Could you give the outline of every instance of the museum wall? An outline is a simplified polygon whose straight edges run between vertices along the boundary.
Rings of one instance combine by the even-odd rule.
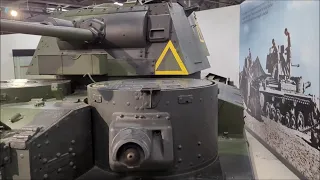
[[[15,49],[36,49],[41,36],[32,35],[18,34],[10,34],[8,35],[1,35],[1,80],[12,79],[16,78],[15,77],[14,70],[14,63],[12,54],[12,50]]]
[[[239,24],[240,6],[238,5],[236,6],[232,6],[207,10],[196,12],[197,19],[202,33],[204,37],[206,44],[210,54],[208,58],[210,62],[211,68],[206,70],[202,71],[202,76],[206,76],[208,73],[212,73],[228,78],[234,82],[237,87],[238,85],[239,73]]]
[[[287,166],[292,167],[299,176],[309,179],[320,179],[320,148],[319,83],[319,1],[316,0],[312,1],[246,1],[240,5],[240,50],[239,55],[240,61],[240,89],[244,98],[246,127],[276,153],[280,155]]]

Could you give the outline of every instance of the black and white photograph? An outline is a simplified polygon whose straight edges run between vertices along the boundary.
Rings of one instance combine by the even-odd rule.
[[[320,134],[319,91],[319,41],[312,41],[312,39],[319,39],[319,2],[313,1],[270,1],[256,2],[250,1],[241,5],[240,51],[240,89],[244,99],[246,126],[251,130],[292,165],[300,172],[309,179],[319,179]],[[266,10],[257,17],[247,17],[247,13],[252,14],[255,10],[250,7],[258,4]],[[265,26],[267,23],[272,25]]]

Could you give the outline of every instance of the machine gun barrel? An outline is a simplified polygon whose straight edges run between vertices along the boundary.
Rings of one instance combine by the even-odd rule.
[[[40,24],[33,23],[21,22],[10,20],[1,19],[0,21],[0,25],[1,31],[3,31],[15,33],[19,33],[37,35],[48,36],[60,38],[66,40],[90,41],[95,39],[94,35],[90,30],[78,28],[71,27],[57,26]]]

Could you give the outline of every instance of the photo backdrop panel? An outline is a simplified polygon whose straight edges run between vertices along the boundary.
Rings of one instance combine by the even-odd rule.
[[[320,133],[319,96],[319,1],[315,0],[301,1],[296,0],[292,1],[246,1],[240,5],[240,49],[239,54],[241,71],[239,77],[240,90],[244,97],[246,126],[249,128],[279,154],[302,175],[309,179],[320,179]]]

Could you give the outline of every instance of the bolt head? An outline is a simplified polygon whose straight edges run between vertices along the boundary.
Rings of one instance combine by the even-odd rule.
[[[62,154],[58,153],[56,155],[57,157],[61,157],[59,156]]]
[[[71,143],[74,144],[75,144],[75,140],[72,140]]]
[[[47,163],[47,159],[45,157],[43,160],[43,164]]]

